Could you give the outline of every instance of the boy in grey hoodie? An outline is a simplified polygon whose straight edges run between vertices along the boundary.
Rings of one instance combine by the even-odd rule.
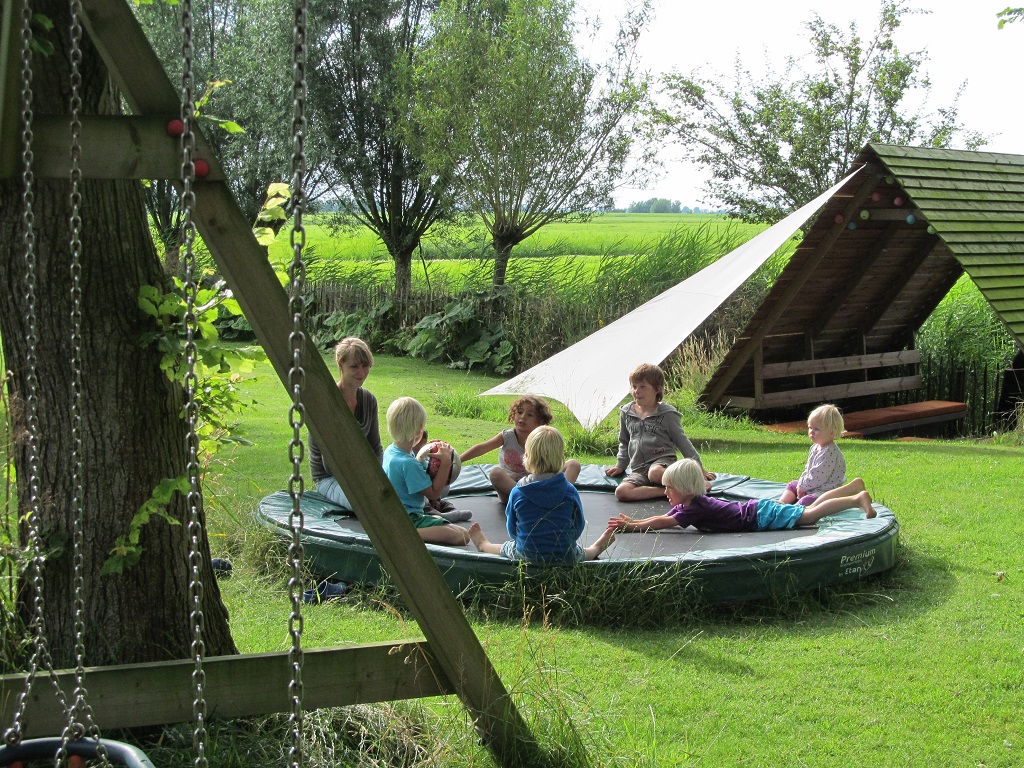
[[[614,477],[624,474],[628,464],[631,470],[616,489],[615,494],[620,501],[636,501],[662,497],[666,494],[661,481],[665,469],[677,460],[676,448],[687,458],[700,462],[700,457],[681,427],[681,414],[672,406],[663,402],[664,374],[658,365],[641,364],[629,375],[633,402],[621,406],[619,444],[616,466],[606,469],[606,475]],[[706,481],[714,480],[715,474],[704,471]]]

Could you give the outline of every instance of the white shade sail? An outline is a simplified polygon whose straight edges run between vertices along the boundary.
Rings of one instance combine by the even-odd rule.
[[[660,363],[801,227],[803,223],[854,175],[856,171],[801,208],[704,269],[582,340],[502,384],[488,390],[481,395],[536,394],[556,400],[567,406],[585,428],[591,429],[601,422],[629,392],[628,374],[643,362]]]

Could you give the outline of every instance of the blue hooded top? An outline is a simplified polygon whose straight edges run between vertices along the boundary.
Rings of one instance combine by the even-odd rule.
[[[555,562],[576,562],[575,553],[578,539],[583,532],[585,524],[580,496],[575,487],[570,484],[562,472],[514,487],[510,494],[506,509],[508,535],[515,541],[519,556],[528,561]]]

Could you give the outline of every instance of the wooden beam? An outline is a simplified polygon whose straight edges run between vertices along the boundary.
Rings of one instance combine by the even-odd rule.
[[[346,647],[303,650],[303,705],[308,709],[452,694],[453,690],[427,646],[420,639]],[[85,678],[93,719],[102,731],[192,721],[194,660],[87,668]],[[291,711],[288,686],[292,676],[288,651],[204,659],[206,709],[210,717],[226,719]],[[29,696],[24,720],[26,739],[60,734],[68,721],[50,680],[40,672]],[[0,675],[0,722],[12,723],[18,695],[24,690],[25,675]],[[58,683],[69,701],[74,701],[75,670],[58,671]]]
[[[20,87],[21,83],[21,41],[20,30],[21,4],[7,0],[0,7],[0,178],[9,178],[17,174],[20,168],[21,144]]]
[[[166,133],[166,122],[177,115],[166,116],[82,116],[80,168],[84,179],[180,179],[182,158],[179,139]],[[70,171],[70,119],[66,117],[40,116],[33,121],[34,174],[39,178],[68,178]],[[218,163],[214,162],[205,180],[223,180],[224,176]],[[194,158],[211,159],[196,152]]]
[[[827,327],[844,303],[847,296],[856,294],[859,290],[862,282],[870,272],[878,258],[886,251],[895,235],[900,231],[901,227],[895,224],[890,224],[882,231],[863,258],[858,261],[848,280],[844,280],[842,285],[822,302],[822,311],[815,320],[812,325],[815,334],[821,334]]]
[[[866,322],[862,322],[862,332],[864,336],[869,336],[887,310],[907,285],[915,279],[917,271],[934,250],[941,245],[941,241],[937,235],[927,235],[921,246],[913,253],[909,255],[901,266],[901,270],[899,276],[889,281],[882,295],[865,307]]]
[[[777,297],[768,296],[774,302],[764,318],[755,318],[758,324],[750,335],[750,341],[742,347],[708,393],[705,401],[716,406],[723,397],[725,391],[746,364],[780,317],[787,311],[792,301],[800,295],[812,272],[828,254],[839,237],[847,230],[845,224],[835,223],[808,257],[801,269]],[[867,164],[862,169],[862,183],[843,208],[841,221],[848,221],[869,197],[878,182],[878,166]]]
[[[309,335],[298,361],[297,379],[302,381],[304,417],[389,574],[426,637],[439,666],[473,717],[475,727],[500,764],[511,767],[531,763],[538,747],[466,617],[440,573],[362,433]],[[290,338],[295,326],[285,293],[225,182],[200,180],[195,183],[196,225],[283,384],[291,393],[293,358]],[[177,110],[178,96],[126,2],[106,0],[84,0],[85,26],[136,114],[165,116]],[[199,134],[197,147],[207,146]]]
[[[774,379],[805,375],[828,373],[853,370],[872,369],[898,365],[916,364],[920,362],[920,350],[905,350],[895,352],[848,356],[767,364],[761,366],[761,379]]]
[[[919,375],[850,383],[765,394],[757,406],[761,408],[783,407],[811,402],[828,402],[841,399],[915,389],[922,387],[922,380]]]

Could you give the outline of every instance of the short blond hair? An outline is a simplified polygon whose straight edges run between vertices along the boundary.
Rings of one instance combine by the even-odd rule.
[[[334,355],[337,366],[340,370],[343,364],[353,359],[357,365],[365,365],[372,366],[374,361],[373,356],[367,344],[362,340],[356,337],[346,337],[339,341],[334,348]]]
[[[666,486],[674,489],[684,496],[700,496],[706,494],[706,479],[701,465],[695,460],[686,458],[675,462],[666,469],[662,477],[662,483]]]
[[[555,427],[546,426],[539,426],[532,431],[527,438],[525,447],[525,465],[527,470],[534,474],[550,474],[560,472],[564,463],[564,440],[562,435]]]
[[[830,433],[831,439],[834,440],[842,436],[845,429],[844,419],[841,412],[838,407],[832,404],[823,404],[812,411],[807,418],[808,424],[812,418],[818,420],[826,432]]]
[[[650,384],[656,391],[656,398],[659,402],[662,400],[665,382],[664,374],[662,370],[658,365],[644,363],[637,366],[631,373],[629,377],[630,386],[634,385],[638,382],[644,382]]]
[[[426,423],[426,410],[417,400],[411,397],[401,397],[391,403],[386,414],[387,428],[395,444],[401,447],[411,447],[424,431]]]

